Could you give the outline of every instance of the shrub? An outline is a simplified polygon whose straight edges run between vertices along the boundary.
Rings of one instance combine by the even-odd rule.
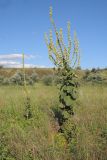
[[[23,85],[23,76],[21,72],[18,72],[14,74],[10,79],[10,83],[13,84]]]
[[[34,85],[34,81],[31,79],[28,80],[28,85]]]
[[[93,74],[95,75],[89,75],[86,80],[89,82],[102,83],[104,79],[101,75],[97,74]]]
[[[34,82],[38,82],[39,78],[39,77],[37,73],[32,73],[32,76],[31,74],[30,79]]]
[[[4,78],[3,76],[0,76],[0,84],[3,84]]]
[[[43,76],[42,81],[45,85],[50,86],[48,85],[52,85],[53,81],[53,76],[51,75],[46,75],[48,76]]]
[[[16,73],[11,77],[10,78],[10,84],[24,85],[24,76],[22,72],[18,72]],[[26,74],[25,76],[26,80],[26,84],[29,85],[33,85],[35,83],[36,79],[36,75],[32,75],[31,77]]]
[[[5,85],[9,85],[10,84],[10,80],[7,78],[4,79],[2,84]]]

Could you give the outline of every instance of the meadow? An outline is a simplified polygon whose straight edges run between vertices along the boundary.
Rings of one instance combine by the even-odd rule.
[[[79,90],[79,97],[76,103],[75,114],[72,120],[76,123],[77,129],[77,142],[75,145],[76,150],[73,153],[69,151],[69,149],[66,144],[66,141],[58,131],[58,123],[54,112],[58,110],[59,102],[58,96],[59,92],[58,86],[54,85],[47,86],[40,82],[32,86],[28,86],[31,103],[32,116],[33,117],[27,120],[23,117],[25,110],[25,96],[23,90],[23,86],[0,86],[0,160],[63,160],[106,160],[107,158],[107,96],[107,85],[91,84],[84,84],[80,85]]]
[[[45,41],[48,51],[49,60],[54,64],[54,68],[26,68],[25,58],[32,58],[36,57],[32,55],[20,54],[1,55],[0,78],[0,160],[107,160],[107,68],[104,69],[96,68],[82,70],[80,63],[81,56],[79,46],[79,41],[76,32],[74,32],[72,41],[70,21],[67,24],[67,35],[66,44],[64,41],[65,33],[62,28],[58,29],[53,17],[53,9],[51,6],[49,10],[49,15],[52,28],[48,33],[45,33]],[[18,62],[21,57],[22,62]],[[13,68],[19,66],[19,68]]]

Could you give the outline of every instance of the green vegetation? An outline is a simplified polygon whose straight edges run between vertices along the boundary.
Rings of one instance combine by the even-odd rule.
[[[22,85],[23,87],[24,83],[24,76],[22,71],[17,71],[15,74],[10,77],[6,77],[0,76],[0,84],[3,85],[7,85],[5,84],[10,85]],[[26,83],[28,85],[32,85],[36,82],[38,81],[38,77],[37,73],[32,73],[30,76],[26,74],[25,73]]]
[[[45,38],[49,54],[50,61],[51,60],[54,64],[55,66],[57,71],[60,78],[60,89],[59,98],[60,104],[58,110],[59,113],[60,111],[60,117],[58,113],[57,116],[59,124],[59,128],[58,132],[62,135],[63,139],[65,138],[66,144],[73,154],[76,152],[76,148],[75,146],[77,142],[77,132],[76,125],[73,120],[74,112],[75,102],[77,98],[78,93],[77,92],[77,83],[76,79],[77,77],[75,73],[75,69],[79,64],[80,59],[79,50],[79,43],[77,38],[76,33],[74,34],[73,51],[74,52],[71,52],[72,48],[72,45],[70,31],[70,23],[68,23],[67,31],[68,45],[68,46],[65,45],[63,37],[63,32],[61,28],[59,31],[58,31],[55,23],[52,16],[52,8],[50,8],[50,20],[54,29],[54,31],[56,36],[56,40],[55,45],[53,39],[52,30],[50,30],[49,39],[46,33]]]
[[[43,76],[42,80],[44,84],[48,86],[48,85],[52,85],[53,81],[53,78],[55,78],[51,75],[47,75],[49,76]]]
[[[46,41],[49,53],[49,58],[54,64],[56,68],[52,69],[40,69],[36,68],[30,69],[25,69],[24,64],[24,53],[22,59],[23,65],[23,69],[4,69],[1,65],[0,70],[0,160],[107,160],[107,95],[107,69],[97,69],[93,68],[92,70],[82,70],[79,64],[80,59],[78,46],[79,44],[75,33],[74,37],[74,41],[72,46],[70,34],[70,25],[68,22],[68,31],[67,35],[68,39],[68,47],[64,44],[62,28],[58,31],[52,17],[52,8],[50,11],[50,19],[55,31],[56,39],[56,43],[54,46],[52,35],[52,31],[50,31],[49,38],[46,36]],[[73,45],[73,52],[71,55],[72,47]]]
[[[22,58],[23,72],[23,82],[22,80],[23,84],[23,91],[25,95],[25,109],[24,113],[25,111],[24,116],[26,120],[27,120],[31,118],[32,118],[31,104],[31,98],[30,100],[29,90],[27,86],[27,83],[25,69],[25,57],[24,56],[26,55],[22,54]]]
[[[73,117],[73,121],[75,122],[78,129],[77,132],[77,142],[75,146],[77,148],[77,152],[74,154],[70,153],[69,148],[67,148],[66,141],[60,133],[58,134],[59,125],[52,110],[57,110],[59,105],[58,90],[56,86],[46,86],[40,83],[39,83],[34,86],[28,86],[30,92],[30,96],[32,109],[32,113],[33,115],[31,119],[27,120],[23,117],[25,103],[24,96],[22,91],[23,87],[15,86],[1,86],[0,89],[0,160],[31,160],[29,159],[38,160],[65,160],[69,159],[84,160],[88,159],[89,160],[95,160],[97,159],[102,160],[106,160],[107,156],[107,114],[106,116],[107,110],[107,87],[104,85],[97,85],[92,86],[91,84],[84,85],[79,88],[79,98],[77,102],[78,106],[74,109],[76,114]]]
[[[25,69],[26,77],[27,84],[31,85],[31,84],[35,85],[34,84],[42,81],[43,82],[44,77],[47,78],[47,77],[51,77],[52,79],[52,83],[58,84],[60,83],[60,79],[55,70],[51,68],[33,68],[31,69]],[[78,80],[80,83],[81,84],[87,83],[87,84],[91,83],[92,84],[107,84],[107,69],[96,69],[96,72],[92,72],[92,70],[87,70],[89,69],[83,70],[81,68],[81,70],[77,68],[75,71],[78,78]],[[2,68],[4,69],[0,69],[0,85],[6,84],[4,82],[8,81],[7,85],[23,85],[23,74],[22,69],[10,69]],[[91,77],[95,77],[93,76],[97,77],[98,76],[102,77],[99,79],[98,77],[98,81],[94,80],[93,82],[93,78],[88,78]],[[30,81],[33,81],[33,83],[30,83]],[[15,75],[15,80],[13,80],[14,78]],[[12,81],[11,82],[11,83],[8,82]]]

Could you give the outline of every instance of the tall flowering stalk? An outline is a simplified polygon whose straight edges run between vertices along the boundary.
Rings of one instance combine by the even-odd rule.
[[[23,73],[23,77],[24,91],[26,100],[25,101],[25,111],[24,116],[27,120],[28,119],[32,117],[31,108],[30,100],[29,93],[26,82],[26,78],[25,69],[25,56],[23,52],[22,57],[22,63]]]
[[[50,7],[50,20],[53,26],[54,31],[56,36],[56,42],[54,45],[53,39],[52,30],[50,30],[49,37],[49,39],[46,33],[45,35],[45,39],[47,46],[49,54],[49,57],[52,62],[53,62],[56,67],[61,68],[65,68],[69,65],[72,69],[79,65],[80,63],[79,46],[79,42],[76,35],[76,31],[74,34],[74,40],[73,44],[72,44],[70,32],[70,22],[68,22],[67,29],[68,46],[65,45],[63,36],[63,32],[62,28],[58,29],[60,30],[58,31],[55,23],[52,16],[52,7]],[[73,52],[71,55],[71,51],[72,47],[74,48]]]
[[[68,44],[67,46],[64,42],[63,33],[62,27],[58,30],[55,23],[53,19],[52,7],[50,7],[50,11],[49,16],[50,14],[50,20],[54,30],[56,37],[56,42],[54,43],[53,39],[52,30],[50,30],[49,35],[45,34],[45,39],[48,50],[50,60],[53,62],[56,67],[58,71],[59,76],[60,74],[61,84],[60,91],[59,100],[61,104],[60,107],[61,112],[61,116],[59,120],[60,129],[59,131],[63,133],[68,141],[71,141],[71,138],[73,141],[73,136],[75,136],[75,131],[76,127],[72,120],[72,118],[74,114],[74,108],[76,103],[75,102],[77,98],[78,94],[77,89],[78,85],[77,84],[77,77],[75,73],[75,67],[79,66],[80,62],[79,46],[79,42],[76,35],[76,31],[74,34],[74,39],[73,43],[71,39],[70,28],[70,22],[68,22],[67,28],[67,32]],[[73,51],[72,49],[73,47]]]

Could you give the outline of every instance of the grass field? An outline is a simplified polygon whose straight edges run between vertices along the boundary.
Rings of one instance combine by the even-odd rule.
[[[54,117],[53,108],[57,108],[59,104],[58,99],[58,88],[55,86],[45,86],[39,83],[33,87],[29,86],[30,95],[31,99],[31,106],[33,115],[31,119],[28,120],[24,119],[25,105],[25,97],[23,92],[23,88],[18,86],[0,86],[0,160],[73,160],[71,159],[80,160],[107,160],[107,99],[107,86],[99,85],[84,85],[79,88],[79,98],[77,102],[77,106],[75,109],[75,113],[74,120],[77,126],[77,142],[76,146],[77,152],[72,157],[72,152],[70,155],[66,148],[66,143],[64,139],[57,133],[58,127],[57,122]]]

